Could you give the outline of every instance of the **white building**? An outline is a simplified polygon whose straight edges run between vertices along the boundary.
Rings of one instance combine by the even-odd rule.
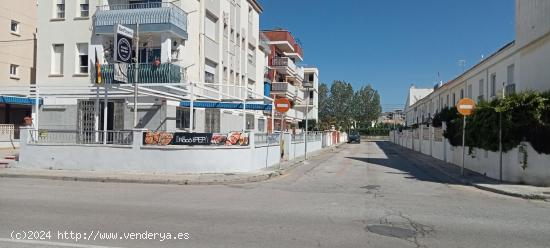
[[[442,85],[438,85],[434,91],[425,97],[405,107],[407,125],[427,122],[429,118],[444,107],[456,105],[461,98],[466,97],[476,100],[492,100],[505,94],[530,90],[541,91],[550,91],[550,71],[547,67],[550,63],[550,1],[544,0],[516,0],[516,39],[503,47],[456,78]]]
[[[274,98],[286,98],[291,102],[292,108],[284,115],[284,121],[280,121],[283,117],[281,114],[277,114],[274,119],[269,118],[271,125],[267,126],[269,131],[286,130],[299,127],[299,123],[307,118],[317,120],[318,118],[318,101],[319,69],[312,67],[306,68],[300,64],[304,61],[304,55],[302,46],[290,31],[283,29],[264,30],[262,33],[267,39],[270,51],[269,58],[269,69],[266,77],[268,82],[269,95]]]
[[[53,0],[38,2],[38,35],[37,84],[44,102],[39,115],[40,128],[78,130],[121,130],[134,128],[134,89],[132,85],[136,72],[135,65],[130,65],[127,74],[129,84],[119,83],[114,80],[113,53],[114,25],[120,24],[135,30],[134,44],[139,37],[138,47],[139,67],[137,74],[139,87],[137,127],[155,130],[209,132],[224,132],[240,130],[266,131],[266,119],[262,111],[271,109],[264,101],[264,73],[266,54],[259,47],[259,17],[262,9],[256,0],[183,1],[140,0]],[[104,117],[103,86],[97,92],[94,84],[96,77],[96,55],[100,66],[102,83],[109,88],[106,121]],[[191,119],[194,125],[190,128]],[[135,60],[136,53],[132,52]]]
[[[418,101],[424,98],[434,91],[430,88],[417,88],[413,83],[409,89],[409,90],[405,104],[404,111],[405,111],[406,119],[405,126],[409,126],[417,122],[416,118],[422,115],[423,108],[419,109],[415,105]]]

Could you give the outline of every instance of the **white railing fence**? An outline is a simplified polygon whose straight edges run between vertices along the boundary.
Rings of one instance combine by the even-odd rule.
[[[86,131],[64,130],[29,130],[30,134],[29,143],[34,144],[98,144],[121,145],[133,145],[133,131]]]
[[[15,126],[12,124],[0,124],[0,141],[11,141],[14,139],[15,135]]]

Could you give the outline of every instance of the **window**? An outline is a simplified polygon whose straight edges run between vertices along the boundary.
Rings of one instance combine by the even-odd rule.
[[[514,74],[515,66],[516,65],[512,64],[507,67],[507,84],[505,88],[505,94],[507,95],[514,94],[515,92],[515,87]]]
[[[248,48],[248,63],[252,65],[255,65],[255,50],[254,46],[249,45]]]
[[[208,13],[206,14],[205,23],[205,35],[209,38],[215,41],[217,41],[217,19],[212,15]]]
[[[218,109],[205,109],[205,132],[210,133],[216,133],[220,132],[220,110]]]
[[[20,32],[20,23],[16,21],[12,20],[11,23],[10,29],[12,33],[19,34]]]
[[[190,127],[190,109],[188,108],[179,108],[179,106],[176,110],[176,128],[181,129],[189,129]],[[196,109],[194,109],[193,114],[194,118],[192,119],[194,120],[193,126],[195,129],[196,125],[196,119],[195,117],[196,113]]]
[[[490,96],[492,97],[496,95],[496,74],[492,74],[491,77],[491,92]]]
[[[205,63],[205,83],[210,84],[214,84],[216,80],[216,76],[217,64],[214,63],[208,60],[206,60]]]
[[[265,119],[258,119],[258,132],[263,133],[261,132],[265,132]]]
[[[456,95],[454,92],[452,96],[452,101],[453,105],[456,105]]]
[[[57,0],[56,9],[56,17],[60,19],[64,19],[65,17],[65,0]]]
[[[449,96],[447,93],[446,98],[446,107],[450,106],[449,105]]]
[[[464,89],[461,89],[460,92],[460,99],[464,98]]]
[[[13,77],[18,77],[19,75],[19,65],[11,64],[10,67],[10,76]]]
[[[473,85],[468,85],[467,88],[467,96],[468,98],[472,98],[473,96]]]
[[[78,43],[77,46],[77,64],[78,68],[76,68],[76,73],[87,74],[88,72],[88,44],[86,43]]]
[[[485,88],[484,83],[484,79],[480,79],[482,80],[479,80],[479,87],[478,100],[481,101],[484,99],[484,92]]]
[[[51,47],[53,48],[51,73],[55,75],[62,75],[63,73],[63,69],[64,45],[62,44],[55,44]]]
[[[309,82],[313,82],[314,80],[314,74],[309,74],[308,77]]]
[[[80,0],[80,17],[89,17],[89,0]]]
[[[255,125],[254,126],[255,122],[255,119],[253,114],[246,114],[246,129],[249,130],[253,130]]]

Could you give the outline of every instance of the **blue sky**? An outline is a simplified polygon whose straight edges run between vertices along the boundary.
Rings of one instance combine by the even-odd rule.
[[[437,81],[438,71],[444,83],[459,75],[462,70],[457,61],[466,59],[466,68],[470,67],[481,60],[482,55],[487,56],[514,39],[514,0],[337,0],[260,0],[264,11],[261,16],[261,29],[270,29],[280,27],[290,30],[302,43],[304,50],[304,64],[320,67],[320,81],[330,84],[334,80],[342,80],[352,83],[355,89],[369,83],[379,91],[384,110],[403,106],[408,87],[413,83],[421,87],[432,87]]]

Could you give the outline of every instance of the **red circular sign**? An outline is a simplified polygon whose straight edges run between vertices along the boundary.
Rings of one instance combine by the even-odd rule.
[[[279,98],[274,101],[275,108],[278,112],[282,113],[286,113],[290,108],[291,104],[289,100],[286,98]]]

